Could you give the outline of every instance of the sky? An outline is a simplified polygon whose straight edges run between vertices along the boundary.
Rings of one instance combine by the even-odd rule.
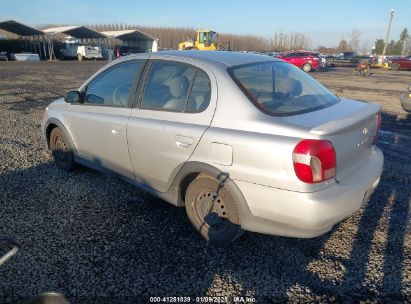
[[[275,32],[281,31],[285,33],[296,32],[304,33],[310,38],[312,49],[322,45],[329,47],[337,46],[341,38],[348,39],[353,29],[360,32],[360,46],[372,46],[375,40],[379,38],[384,38],[390,9],[394,9],[395,13],[393,21],[389,40],[398,40],[402,29],[407,28],[411,33],[411,0],[347,0],[339,1],[319,0],[313,1],[293,0],[273,1],[265,0],[210,0],[206,1],[170,0],[148,0],[142,1],[132,0],[0,0],[0,21],[13,19],[34,27],[49,24],[82,25],[108,23],[122,23],[146,26],[205,28],[214,30],[219,33],[248,34],[266,37],[273,36]]]

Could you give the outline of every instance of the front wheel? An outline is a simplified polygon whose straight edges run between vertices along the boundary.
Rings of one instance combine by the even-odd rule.
[[[398,71],[400,69],[400,65],[395,63],[393,65],[392,63],[391,70],[396,71]]]
[[[310,64],[309,63],[305,63],[302,67],[302,69],[303,71],[308,73],[309,72],[310,72],[312,68]]]
[[[65,136],[63,132],[57,127],[51,131],[50,138],[50,148],[56,164],[59,168],[69,172],[74,166],[74,155],[68,141]]]
[[[186,194],[185,206],[187,214],[194,228],[208,241],[225,243],[233,241],[241,236],[245,232],[241,229],[240,222],[240,218],[235,197],[227,187],[216,179],[207,175],[201,174],[189,185]]]

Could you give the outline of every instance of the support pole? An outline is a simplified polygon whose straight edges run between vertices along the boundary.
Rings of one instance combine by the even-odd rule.
[[[385,62],[385,56],[388,42],[390,30],[391,30],[391,25],[394,14],[394,9],[391,9],[389,15],[389,20],[387,29],[384,43],[384,47],[382,57],[383,55],[383,59]]]

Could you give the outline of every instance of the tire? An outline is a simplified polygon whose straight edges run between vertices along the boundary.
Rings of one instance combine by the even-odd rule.
[[[391,70],[396,71],[398,71],[400,69],[400,65],[395,63],[391,65]]]
[[[240,222],[240,218],[236,203],[235,197],[227,187],[223,185],[216,179],[204,174],[200,174],[196,179],[192,181],[188,187],[185,198],[185,206],[188,217],[196,230],[208,241],[222,243],[232,242],[241,236],[245,231],[241,229]]]
[[[59,168],[65,171],[69,171],[74,168],[74,155],[70,146],[69,142],[64,134],[60,128],[56,127],[51,131],[50,138],[50,148],[56,164]]]
[[[309,72],[313,69],[312,68],[310,64],[309,63],[305,63],[302,67],[302,69],[303,71],[308,73]]]
[[[77,54],[78,61],[83,61],[84,57],[83,58],[82,54]]]

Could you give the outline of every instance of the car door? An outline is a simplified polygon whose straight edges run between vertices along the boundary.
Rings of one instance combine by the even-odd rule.
[[[307,54],[303,53],[296,53],[294,54],[295,58],[294,61],[294,65],[295,65],[300,68],[307,62],[309,61],[309,58]]]
[[[145,85],[137,102],[138,106],[133,109],[127,125],[127,136],[130,156],[137,181],[145,184],[161,192],[168,190],[175,175],[190,157],[204,133],[209,126],[213,117],[216,104],[217,90],[215,79],[211,71],[206,66],[195,66],[182,62],[176,61],[154,60],[151,65]]]
[[[284,60],[292,64],[294,64],[295,60],[294,55],[294,53],[287,53],[289,54],[285,54],[283,58],[284,58]]]
[[[410,70],[411,68],[411,56],[408,56],[408,57],[404,59],[404,65],[406,69]]]
[[[128,151],[126,132],[126,125],[131,113],[131,104],[132,96],[131,92],[134,92],[140,73],[145,61],[141,60],[130,60],[125,62],[114,65],[107,69],[91,80],[81,92],[82,98],[82,103],[72,103],[70,114],[70,127],[73,138],[79,157],[84,160],[92,163],[92,165],[105,168],[130,178],[135,178]]]

